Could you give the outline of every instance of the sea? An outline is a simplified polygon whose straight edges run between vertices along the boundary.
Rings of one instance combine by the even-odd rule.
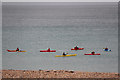
[[[2,5],[2,69],[26,70],[70,70],[86,72],[118,72],[118,3],[116,2],[37,2],[3,2]],[[65,57],[55,57],[55,55],[62,55],[63,51],[69,54],[77,54],[77,56]],[[25,50],[28,52],[8,52],[6,51],[7,49],[14,50],[18,47],[21,50]],[[75,47],[76,46],[77,46],[81,48],[84,48],[84,50],[71,51],[71,48]],[[53,50],[56,50],[56,52],[40,52],[40,50],[46,50],[49,48]],[[95,53],[99,53],[102,55],[85,55],[83,54],[88,54],[92,52],[93,51],[95,51]],[[106,52],[102,49],[107,47],[112,50],[110,51],[112,52]]]

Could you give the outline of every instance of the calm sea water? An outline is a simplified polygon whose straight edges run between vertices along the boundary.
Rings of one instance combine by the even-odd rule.
[[[2,58],[3,63],[2,64],[3,69],[17,69],[24,70],[22,69],[37,70],[41,69],[46,70],[52,70],[50,69],[59,70],[75,70],[91,72],[118,72],[118,21],[117,16],[118,18],[118,12],[117,3],[100,3],[96,5],[95,4],[97,3],[86,3],[88,4],[76,3],[71,4],[69,3],[63,3],[64,5],[57,3],[57,5],[54,5],[54,3],[46,3],[48,4],[37,3],[31,4],[33,3],[25,3],[21,5],[22,4],[14,3],[3,3],[3,17],[2,38]],[[24,53],[9,53],[5,50],[7,49],[15,49],[18,47],[23,50],[24,50],[28,51]],[[77,55],[78,56],[70,57],[55,57],[55,55],[61,55],[63,51],[68,52],[71,54],[76,53]],[[55,49],[58,51],[55,53],[42,53],[39,51],[43,49],[47,49],[47,48]],[[89,52],[94,51],[101,54],[100,56],[87,56],[83,54],[85,53],[91,53]],[[79,51],[71,51],[70,49],[77,45],[77,46],[81,47],[83,47],[86,49]],[[101,49],[105,47],[109,47],[112,51],[113,52],[105,52]]]
[[[0,2],[0,44],[1,42],[0,46],[1,50],[0,48],[0,68],[2,71],[2,4]],[[0,80],[2,78],[1,74],[0,76]]]

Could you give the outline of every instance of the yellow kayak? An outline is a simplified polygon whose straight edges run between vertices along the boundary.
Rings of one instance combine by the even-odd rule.
[[[67,57],[72,56],[76,56],[78,54],[70,54],[68,55],[57,55],[54,57]]]
[[[25,51],[18,51],[21,52],[27,52]]]

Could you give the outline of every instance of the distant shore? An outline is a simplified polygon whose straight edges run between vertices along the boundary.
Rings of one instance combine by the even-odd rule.
[[[97,72],[82,72],[78,71],[66,70],[37,70],[39,71],[31,70],[2,70],[2,78],[120,78],[120,77],[118,73],[111,73]]]

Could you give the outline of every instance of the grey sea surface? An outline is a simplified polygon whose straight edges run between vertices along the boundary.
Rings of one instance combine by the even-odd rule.
[[[0,70],[2,70],[2,3],[0,1]],[[0,72],[0,79],[2,79],[2,74]]]
[[[117,3],[99,3],[99,5],[98,5],[94,3],[89,3],[82,5],[81,6],[82,3],[78,4],[74,4],[64,3],[64,5],[60,4],[61,5],[54,5],[54,3],[49,3],[42,5],[41,4],[43,3],[34,3],[33,5],[29,3],[24,3],[24,5],[13,3],[3,3],[3,11],[2,22],[3,20],[2,33],[2,68],[5,69],[29,70],[40,70],[38,69],[47,70],[75,70],[91,72],[118,72],[118,7]],[[77,56],[69,57],[55,57],[55,55],[62,55],[63,52],[67,52],[70,54],[77,54]],[[24,50],[28,51],[24,53],[16,52],[8,52],[5,50],[10,49],[15,49],[18,47],[23,50]],[[50,53],[40,52],[40,50],[44,50],[48,48],[54,49],[58,52],[53,53],[53,52]],[[85,48],[84,50],[75,51],[71,51],[71,49],[75,46],[77,46]],[[95,53],[99,53],[102,55],[93,55],[95,56],[84,55],[85,53],[89,53],[93,51],[97,52]],[[107,47],[113,51],[110,52],[106,52],[102,49],[106,47]]]

